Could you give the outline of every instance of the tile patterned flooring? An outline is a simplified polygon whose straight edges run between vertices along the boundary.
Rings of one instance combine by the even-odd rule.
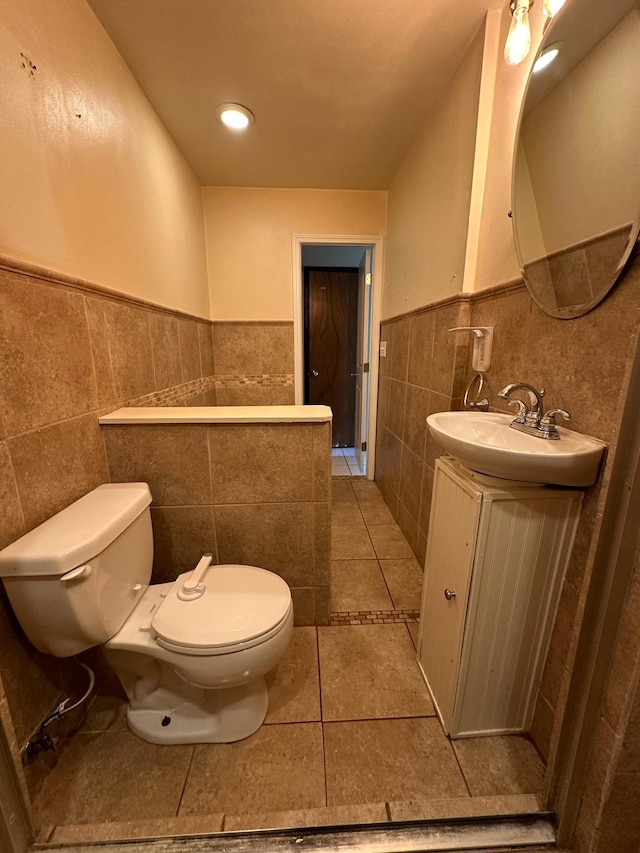
[[[355,456],[355,449],[352,447],[344,448],[332,448],[332,475],[342,477],[363,476],[366,472],[360,469]]]
[[[388,625],[382,621],[294,629],[292,645],[278,667],[269,675],[270,705],[264,727],[241,743],[164,746],[149,745],[127,730],[121,689],[114,681],[107,684],[93,702],[83,726],[61,754],[57,766],[47,777],[34,805],[40,841],[68,842],[253,829],[377,822],[537,811],[544,767],[527,738],[516,736],[449,741],[443,734],[415,660],[416,623],[407,617]],[[372,482],[334,479],[332,589],[334,613],[413,613],[419,608],[421,571]]]

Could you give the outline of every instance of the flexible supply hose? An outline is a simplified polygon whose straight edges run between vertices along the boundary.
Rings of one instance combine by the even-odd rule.
[[[66,704],[72,700],[68,697],[62,701],[57,707],[41,724],[39,731],[43,731],[51,723],[69,713],[78,707],[88,698],[94,687],[95,683],[95,675],[89,666],[80,661],[75,661],[89,673],[89,685],[83,696],[72,705],[68,706]]]
[[[26,765],[30,764],[40,752],[55,749],[60,738],[52,737],[46,732],[46,728],[52,723],[79,707],[90,695],[95,685],[95,676],[90,667],[80,661],[76,660],[79,665],[86,670],[89,676],[89,684],[83,696],[71,705],[67,704],[72,700],[68,697],[61,702],[54,711],[43,720],[36,733],[27,743],[22,754],[22,763]]]

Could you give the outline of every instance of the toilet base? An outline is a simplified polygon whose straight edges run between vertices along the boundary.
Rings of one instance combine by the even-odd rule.
[[[205,689],[191,688],[189,700],[170,691],[155,690],[151,702],[133,703],[136,707],[129,706],[127,710],[128,727],[137,735],[146,741],[157,744],[210,743],[230,743],[249,737],[263,724],[268,706],[268,692],[264,677],[250,683],[233,688],[215,689]]]

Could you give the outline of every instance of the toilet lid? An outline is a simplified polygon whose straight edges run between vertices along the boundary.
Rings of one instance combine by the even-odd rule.
[[[290,590],[285,581],[272,572],[253,566],[227,564],[211,566],[204,576],[205,591],[198,599],[185,601],[178,598],[178,591],[191,572],[184,573],[178,577],[153,617],[151,627],[158,640],[177,646],[195,650],[214,649],[251,640],[269,632],[287,616],[291,602]]]

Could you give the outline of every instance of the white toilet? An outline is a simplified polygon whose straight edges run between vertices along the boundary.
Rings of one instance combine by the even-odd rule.
[[[203,557],[194,571],[181,574],[174,582],[149,586],[152,568],[153,544],[150,512],[151,494],[146,482],[101,485],[0,552],[0,573],[14,611],[28,638],[40,651],[64,658],[101,643],[129,698],[127,717],[130,728],[143,739],[155,743],[232,742],[249,736],[261,726],[267,712],[268,696],[264,675],[279,662],[290,641],[294,614],[289,587],[277,574],[256,567],[239,565],[212,565],[210,556]]]

